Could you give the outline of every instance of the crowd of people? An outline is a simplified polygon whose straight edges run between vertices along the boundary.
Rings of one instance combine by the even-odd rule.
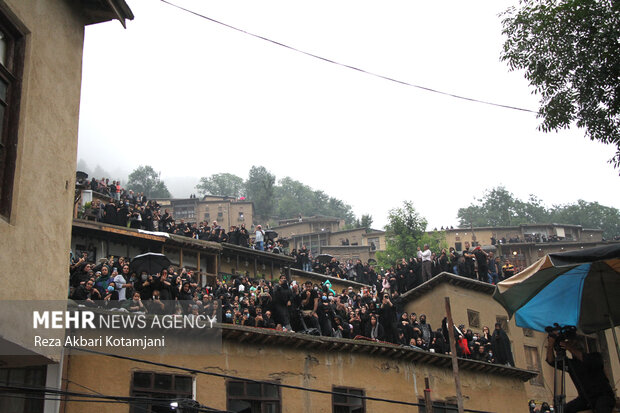
[[[259,250],[277,253],[284,253],[284,249],[282,244],[268,235],[260,224],[254,229],[249,231],[243,222],[240,226],[232,226],[227,229],[219,225],[216,220],[211,223],[204,221],[196,223],[188,223],[183,219],[175,219],[168,209],[161,210],[161,206],[154,200],[150,200],[142,193],[136,193],[132,190],[127,190],[120,185],[120,181],[110,181],[105,178],[98,180],[94,178],[82,184],[86,187],[112,198],[106,202],[97,199],[91,203],[89,210],[90,215],[97,221],[109,224],[143,230],[164,232],[212,242],[229,243]]]
[[[502,261],[500,257],[496,257],[493,252],[487,252],[478,246],[472,249],[467,242],[462,252],[458,252],[454,248],[444,249],[438,254],[430,250],[428,245],[418,249],[417,257],[401,258],[397,264],[386,269],[382,268],[378,269],[369,262],[363,264],[361,260],[352,260],[342,263],[333,257],[327,261],[313,258],[308,249],[304,246],[298,250],[293,249],[291,255],[296,258],[295,267],[304,270],[374,286],[378,289],[385,289],[403,294],[444,271],[492,284],[510,278],[522,269],[515,266],[507,259]]]
[[[266,328],[332,337],[381,341],[441,354],[450,353],[448,326],[445,317],[434,330],[425,314],[407,313],[404,309],[405,302],[398,290],[387,287],[368,286],[356,291],[351,287],[336,293],[329,281],[319,284],[308,281],[302,284],[289,280],[282,274],[276,284],[262,279],[252,280],[242,276],[226,281],[217,280],[214,286],[200,287],[193,271],[182,268],[178,273],[173,266],[154,274],[132,272],[130,260],[120,257],[112,257],[97,264],[90,262],[84,256],[71,258],[70,273],[70,297],[87,305],[132,312],[150,312],[177,311],[194,314],[203,314],[221,306],[222,322],[237,325]],[[456,351],[460,357],[493,363],[514,365],[508,337],[498,324],[492,332],[487,326],[478,333],[461,325],[454,329]]]

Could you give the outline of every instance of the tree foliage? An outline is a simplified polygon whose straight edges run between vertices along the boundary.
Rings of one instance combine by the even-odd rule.
[[[322,191],[318,190],[314,190],[310,187],[289,177],[285,177],[279,181],[279,185],[275,188],[276,208],[276,216],[280,218],[291,218],[299,215],[306,216],[320,215],[336,217],[344,219],[346,224],[352,224],[355,219],[351,206],[338,199],[331,197]]]
[[[202,195],[232,196],[237,198],[243,195],[254,204],[256,219],[263,222],[273,219],[283,219],[296,217],[300,214],[304,216],[324,215],[344,219],[346,224],[353,225],[356,219],[352,211],[352,207],[341,200],[331,197],[321,190],[315,190],[304,184],[289,177],[283,177],[276,185],[276,177],[263,166],[253,166],[250,170],[246,181],[236,175],[228,173],[220,173],[201,178],[196,188]]]
[[[497,187],[486,191],[482,198],[476,199],[476,203],[464,208],[458,209],[458,216],[461,226],[472,226],[476,227],[491,226],[513,226],[528,223],[540,223],[549,222],[549,211],[543,206],[541,201],[533,195],[530,195],[529,202],[524,202],[514,197],[514,195],[502,186]]]
[[[143,192],[148,199],[153,198],[169,198],[171,195],[165,184],[160,178],[160,174],[155,171],[152,167],[147,165],[148,166],[140,166],[133,171],[129,176],[126,188],[135,192]]]
[[[579,200],[575,203],[557,206],[553,208],[552,216],[553,222],[581,225],[585,228],[594,228],[603,229],[603,236],[607,239],[612,239],[617,236],[620,236],[620,210],[614,208],[601,205],[597,202],[587,202],[583,200]]]
[[[408,260],[411,257],[417,257],[417,247],[422,248],[424,244],[429,244],[431,251],[438,251],[445,246],[445,234],[441,232],[436,232],[432,234],[426,234],[427,220],[416,211],[411,201],[405,201],[402,207],[389,210],[388,223],[385,228],[386,232],[386,247],[385,251],[377,251],[377,259],[380,266],[389,267],[404,258]]]
[[[617,1],[599,0],[522,0],[520,8],[511,7],[503,15],[503,33],[506,37],[501,58],[508,63],[511,70],[525,70],[525,76],[536,93],[541,96],[539,114],[542,119],[541,129],[545,132],[567,128],[574,122],[585,130],[586,137],[616,146],[616,153],[611,161],[616,168],[620,167],[620,71],[620,9]]]
[[[532,194],[527,201],[520,200],[502,186],[497,187],[486,191],[482,198],[476,199],[474,203],[458,210],[459,225],[468,227],[472,225],[476,227],[495,226],[514,226],[522,224],[545,224],[554,223],[580,225],[586,228],[603,229],[605,238],[610,239],[620,234],[620,210],[612,207],[603,206],[596,202],[588,202],[580,200],[573,204],[555,205],[549,208],[545,207],[543,201]]]
[[[352,225],[356,228],[366,228],[367,230],[371,228],[372,227],[373,219],[371,215],[367,214],[362,214],[361,218],[356,219],[354,225]]]
[[[228,173],[217,173],[219,174],[214,174],[209,177],[202,177],[196,187],[196,188],[201,195],[228,196],[238,198],[244,193],[244,182],[242,178],[236,175]]]
[[[248,178],[245,184],[245,191],[246,197],[254,203],[255,210],[255,214],[259,220],[268,220],[274,210],[276,202],[274,197],[275,191],[275,176],[268,171],[264,166],[252,166],[249,172]]]

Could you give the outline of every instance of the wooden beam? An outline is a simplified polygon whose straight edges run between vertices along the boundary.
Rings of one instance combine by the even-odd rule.
[[[451,311],[450,298],[445,296],[445,305],[448,324],[448,329],[450,342],[450,346],[452,359],[452,364],[455,383],[457,403],[458,413],[464,413],[463,399],[461,390],[461,386],[457,356],[456,349],[456,344],[454,332],[454,326]]]

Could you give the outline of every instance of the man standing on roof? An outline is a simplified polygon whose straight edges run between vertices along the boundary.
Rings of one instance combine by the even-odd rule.
[[[431,259],[432,253],[430,249],[428,244],[424,244],[423,252],[418,246],[417,251],[418,249],[417,257],[421,260],[422,266],[422,282],[428,281],[432,276],[432,266]]]
[[[255,238],[255,249],[262,251],[264,250],[264,242],[265,234],[263,230],[261,225],[257,225],[256,229]]]

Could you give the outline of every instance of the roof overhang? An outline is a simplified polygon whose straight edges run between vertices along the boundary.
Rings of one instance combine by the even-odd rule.
[[[125,1],[126,0],[82,0],[82,10],[87,20],[86,25],[99,23],[111,20],[118,20],[126,29],[126,20],[133,20],[134,16],[131,10]]]

